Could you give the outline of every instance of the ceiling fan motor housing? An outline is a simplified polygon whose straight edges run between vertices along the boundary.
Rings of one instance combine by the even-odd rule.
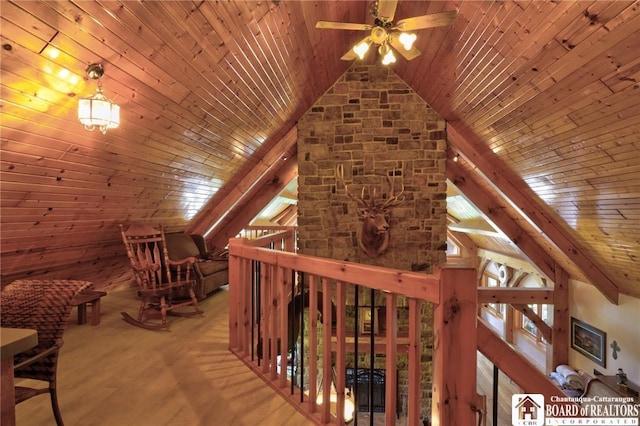
[[[387,32],[385,28],[378,26],[375,27],[371,29],[371,39],[374,43],[378,44],[382,44],[387,38]]]

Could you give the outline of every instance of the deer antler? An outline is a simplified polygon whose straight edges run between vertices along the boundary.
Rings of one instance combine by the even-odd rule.
[[[348,189],[348,186],[344,180],[344,168],[343,164],[338,164],[336,167],[336,176],[339,182],[344,186],[347,196],[358,203],[359,206],[363,208],[368,208],[370,207],[364,198],[365,196],[365,187],[362,188],[361,194],[359,198],[350,193]]]
[[[389,197],[385,203],[383,204],[382,208],[385,209],[389,207],[397,205],[404,201],[405,197],[402,195],[405,189],[403,181],[401,179],[401,190],[399,194],[394,196],[394,182],[388,174],[387,177],[390,187],[390,192]]]

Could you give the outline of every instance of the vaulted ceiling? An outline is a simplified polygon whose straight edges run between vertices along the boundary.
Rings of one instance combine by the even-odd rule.
[[[339,60],[365,34],[359,31],[316,29],[316,20],[373,23],[369,1],[51,1],[5,1],[1,2],[1,86],[2,93],[1,246],[3,279],[123,255],[116,224],[140,221],[165,225],[169,230],[212,231],[241,216],[246,200],[264,196],[265,203],[295,176],[296,121],[353,63]],[[613,302],[620,293],[640,297],[640,31],[640,2],[632,1],[398,1],[395,20],[456,9],[458,16],[453,25],[417,31],[416,47],[423,53],[411,62],[399,57],[392,69],[447,121],[450,149],[448,177],[457,189],[454,195],[474,204],[484,220],[503,232],[502,238],[458,225],[478,247],[490,247],[494,252],[527,257],[552,279],[558,265],[575,278],[595,284]],[[86,131],[76,120],[78,98],[95,93],[96,83],[83,75],[88,63],[102,62],[106,73],[101,80],[105,95],[121,106],[121,126],[104,134]],[[370,52],[363,62],[370,65],[380,58]]]

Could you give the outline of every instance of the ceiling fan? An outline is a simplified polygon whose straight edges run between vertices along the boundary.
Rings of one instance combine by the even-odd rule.
[[[316,22],[316,28],[367,31],[371,32],[340,58],[348,61],[357,58],[363,59],[370,46],[374,44],[378,46],[378,50],[382,58],[382,63],[386,65],[396,61],[393,51],[398,51],[406,60],[411,60],[420,55],[420,51],[413,46],[417,36],[409,31],[449,25],[455,21],[457,13],[452,11],[430,14],[403,19],[394,24],[392,23],[397,6],[398,0],[378,0],[373,2],[370,8],[370,14],[375,17],[374,25],[364,24],[324,21]]]

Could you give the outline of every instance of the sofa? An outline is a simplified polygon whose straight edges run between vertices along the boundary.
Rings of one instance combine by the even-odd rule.
[[[224,285],[228,284],[228,259],[222,254],[215,254],[208,251],[204,237],[198,234],[168,233],[165,236],[169,259],[174,260],[180,260],[188,257],[192,257],[196,258],[195,268],[196,278],[196,284],[195,291],[197,299],[203,299],[212,292]]]

